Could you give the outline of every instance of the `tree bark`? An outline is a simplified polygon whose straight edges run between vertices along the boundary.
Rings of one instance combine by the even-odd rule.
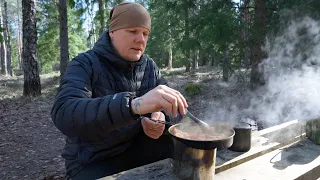
[[[183,43],[189,43],[190,34],[189,29],[189,11],[188,2],[184,2],[186,3],[185,6],[184,11],[185,9],[185,42]],[[186,72],[190,72],[191,67],[190,50],[185,44],[186,57],[187,61],[186,66]]]
[[[7,65],[6,58],[6,54],[5,37],[6,39],[5,31],[0,31],[0,50],[1,70],[1,74],[6,75],[7,75]],[[4,20],[3,19],[2,4],[2,0],[0,0],[0,28],[3,29],[3,24]]]
[[[5,59],[6,53],[5,46],[4,42],[1,42],[0,45],[0,51],[1,67],[1,74],[3,75],[7,75],[6,61]],[[1,25],[0,27],[1,29]]]
[[[97,33],[96,27],[94,21],[94,2],[92,1],[86,1],[87,3],[87,7],[88,5],[87,11],[89,15],[89,20],[91,28],[89,35],[91,42],[91,46],[92,48],[95,43],[96,43],[97,39],[96,35]]]
[[[59,4],[60,22],[60,76],[63,76],[66,70],[69,59],[68,46],[68,35],[67,16],[67,7],[66,0],[59,0]]]
[[[264,42],[264,40],[266,33],[266,0],[255,0],[255,4],[254,23],[254,34],[252,51],[251,64],[251,89],[253,90],[260,86],[264,84],[263,74],[259,70],[259,65],[265,56],[264,53],[261,48]]]
[[[168,68],[166,69],[171,70],[172,68],[172,64],[173,56],[172,52],[173,54],[172,49],[173,44],[172,41],[173,41],[172,36],[171,21],[169,21],[168,26],[169,41],[169,45],[168,54],[169,52],[168,61]]]
[[[172,52],[172,46],[170,42],[169,49],[168,63],[168,68],[166,69],[171,70],[172,68],[172,58],[173,60],[172,55],[173,57]]]
[[[21,30],[20,13],[21,9],[20,8],[20,2],[21,1],[17,0],[17,43],[18,53],[18,57],[19,69],[22,70],[23,68],[22,55],[22,51],[21,34]]]
[[[99,34],[103,34],[101,33],[105,30],[106,26],[106,22],[105,11],[105,0],[100,0],[98,1],[99,7],[99,11],[98,11],[100,19],[100,25],[101,27],[100,26]]]
[[[199,58],[199,49],[197,49],[194,51],[193,64],[192,62],[193,67],[191,67],[195,70],[198,69],[199,64],[198,66]]]
[[[214,53],[210,53],[209,56],[210,59],[209,66],[215,66],[216,57]]]
[[[37,59],[37,36],[36,21],[36,17],[35,0],[23,0],[22,3],[23,28],[23,51],[22,56],[23,54],[24,70],[24,88],[23,92],[24,96],[36,96],[41,95],[41,88],[38,65]]]
[[[242,38],[244,46],[243,51],[244,55],[243,60],[243,64],[245,68],[249,68],[250,66],[250,55],[249,38],[249,31],[250,19],[250,15],[249,8],[245,8],[248,7],[250,4],[250,0],[243,0],[244,2],[244,6],[243,4],[244,9],[242,9],[243,17],[243,31]]]
[[[12,76],[13,75],[12,71],[11,54],[11,43],[9,27],[8,20],[7,8],[7,4],[6,0],[4,0],[4,31],[6,35],[6,48],[7,46],[6,52],[7,68],[7,70],[8,74]]]
[[[228,81],[230,68],[229,52],[228,46],[226,45],[225,44],[224,50],[223,69],[223,81]]]
[[[220,55],[214,52],[212,54],[212,59],[211,64],[213,67],[217,67],[219,65],[220,61]]]

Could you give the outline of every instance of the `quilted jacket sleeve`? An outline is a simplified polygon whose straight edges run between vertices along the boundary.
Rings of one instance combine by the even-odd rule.
[[[135,120],[132,116],[129,110],[129,99],[134,97],[134,95],[128,92],[119,93],[103,97],[91,98],[92,86],[91,86],[93,74],[92,66],[85,56],[80,54],[69,63],[65,74],[61,79],[60,85],[51,112],[52,119],[56,127],[64,134],[70,137],[83,136],[81,135],[89,134],[102,133],[106,131],[110,131],[114,129],[131,123]]]

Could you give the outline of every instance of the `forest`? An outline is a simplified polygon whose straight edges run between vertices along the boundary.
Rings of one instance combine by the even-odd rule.
[[[267,56],[260,48],[264,45],[266,37],[275,37],[283,31],[293,19],[300,19],[307,16],[318,20],[320,2],[313,0],[304,1],[298,0],[242,0],[237,2],[228,0],[188,0],[184,1],[174,0],[155,1],[149,0],[136,1],[148,8],[152,18],[152,33],[147,48],[146,54],[154,59],[159,66],[167,69],[185,67],[186,72],[194,70],[201,66],[210,66],[222,68],[223,81],[227,81],[232,74],[243,68],[251,70],[251,84],[253,88],[264,83],[258,68],[258,64]],[[109,10],[121,1],[86,0],[82,1],[67,0],[63,1],[46,0],[34,1],[13,1],[1,0],[1,75],[11,75],[23,72],[27,74],[36,69],[37,73],[27,77],[29,82],[33,79],[37,79],[38,74],[48,73],[59,70],[62,75],[67,63],[78,54],[91,48],[101,33],[108,28]],[[36,86],[33,86],[29,91],[26,85],[25,94],[39,94]],[[33,24],[29,24],[28,19],[34,19]],[[28,92],[33,88],[37,93]],[[31,52],[32,57],[26,53]]]
[[[236,118],[243,114],[257,123],[258,128],[264,128],[296,117],[309,119],[320,116],[318,90],[320,86],[318,67],[320,63],[320,0],[134,0],[148,9],[152,19],[152,27],[145,54],[155,61],[167,79],[170,85],[184,94],[190,103],[190,110],[205,120],[214,117],[219,120]],[[0,177],[7,179],[64,179],[64,163],[60,155],[64,142],[64,137],[53,125],[50,115],[51,108],[60,78],[65,72],[68,63],[79,54],[92,48],[102,32],[109,29],[109,11],[123,0],[0,0],[0,162]],[[261,121],[268,118],[269,122]]]

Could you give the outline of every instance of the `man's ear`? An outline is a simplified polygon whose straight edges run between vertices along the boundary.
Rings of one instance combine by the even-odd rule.
[[[113,39],[113,35],[114,37],[113,32],[109,32],[109,36],[112,40]]]

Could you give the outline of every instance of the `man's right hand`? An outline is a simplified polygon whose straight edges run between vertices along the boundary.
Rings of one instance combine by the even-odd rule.
[[[140,97],[133,99],[131,103],[132,110],[134,114],[144,114],[162,111],[162,110],[166,110],[166,114],[168,115],[172,113],[172,114],[175,118],[179,112],[182,116],[186,113],[184,109],[188,107],[188,105],[185,99],[180,92],[169,87],[164,85],[159,85],[144,95]]]

